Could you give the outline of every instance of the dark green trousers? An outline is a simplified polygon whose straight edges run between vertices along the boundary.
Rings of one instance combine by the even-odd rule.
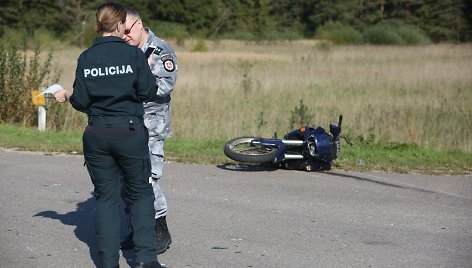
[[[122,128],[105,128],[88,126],[83,136],[84,157],[90,176],[95,188],[96,208],[95,217],[100,266],[104,268],[113,267],[118,267],[119,259],[120,235],[120,218],[119,211],[121,176],[124,177],[126,195],[130,201],[131,219],[131,224],[134,231],[133,241],[135,245],[136,255],[136,262],[149,262],[156,261],[155,243],[156,239],[153,201],[154,197],[152,187],[149,183],[149,178],[151,170],[149,157],[147,129],[143,126],[138,126],[134,129]]]

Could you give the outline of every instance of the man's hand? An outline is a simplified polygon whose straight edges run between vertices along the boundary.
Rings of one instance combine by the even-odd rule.
[[[147,60],[148,62],[148,66],[149,64],[150,68],[153,60],[154,55],[155,56],[153,52],[148,58]]]

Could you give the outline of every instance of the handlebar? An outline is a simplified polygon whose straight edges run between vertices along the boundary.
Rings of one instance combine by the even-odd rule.
[[[338,125],[330,124],[330,132],[333,136],[333,137],[337,138],[341,132],[341,128],[343,116],[341,115],[340,114],[338,121]]]

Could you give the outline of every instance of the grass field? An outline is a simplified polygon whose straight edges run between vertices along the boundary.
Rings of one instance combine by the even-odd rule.
[[[472,153],[460,152],[447,152],[430,149],[419,146],[393,143],[381,144],[375,144],[364,141],[356,143],[352,146],[343,145],[341,153],[332,168],[353,171],[367,171],[410,172],[431,174],[472,175]],[[0,124],[0,148],[10,148],[18,150],[37,151],[49,153],[83,154],[82,145],[82,132],[47,131],[41,132],[34,128],[22,127],[4,124]],[[195,139],[174,137],[167,140],[165,148],[166,162],[171,161],[189,163],[222,165],[235,163],[225,156],[223,152],[224,139],[206,138]]]
[[[312,119],[305,123],[327,127],[330,122],[336,122],[338,114],[344,114],[344,133],[356,140],[368,139],[377,142],[394,142],[416,144],[429,148],[451,151],[456,150],[472,152],[472,45],[437,45],[406,47],[376,46],[321,46],[315,41],[272,42],[268,43],[225,41],[206,42],[208,52],[191,52],[194,43],[188,40],[184,46],[174,45],[179,59],[179,76],[173,97],[172,109],[175,137],[179,138],[224,139],[244,135],[272,136],[276,132],[281,136],[290,129],[290,117],[302,100],[308,118]],[[60,84],[71,88],[77,58],[81,49],[57,49],[54,55],[55,66],[62,71]],[[64,129],[82,129],[72,117],[81,116],[76,112],[70,111],[65,115],[68,119]]]

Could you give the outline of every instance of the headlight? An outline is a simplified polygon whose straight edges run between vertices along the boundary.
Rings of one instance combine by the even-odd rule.
[[[308,150],[311,156],[315,156],[316,151],[316,147],[315,142],[313,138],[311,138],[307,141],[308,149]]]

